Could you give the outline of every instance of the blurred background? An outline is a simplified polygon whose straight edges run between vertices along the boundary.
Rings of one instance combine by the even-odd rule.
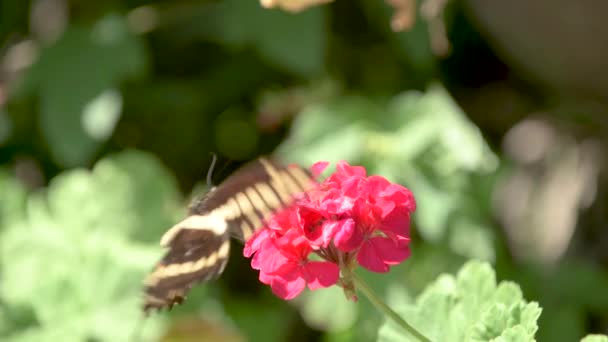
[[[469,258],[489,261],[495,266],[498,279],[518,281],[527,300],[538,301],[543,309],[537,341],[574,341],[591,332],[608,333],[608,180],[607,176],[608,96],[608,3],[600,0],[416,0],[216,0],[120,0],[98,1],[56,0],[0,0],[0,339],[4,341],[128,341],[137,333],[146,341],[371,341],[383,319],[364,299],[357,304],[346,302],[338,289],[308,292],[292,302],[282,302],[260,283],[237,247],[221,280],[195,288],[184,305],[149,317],[139,331],[142,279],[162,254],[158,241],[165,230],[182,218],[191,198],[206,191],[205,177],[214,151],[220,159],[212,180],[217,184],[241,164],[264,153],[307,166],[318,160],[347,160],[410,188],[417,198],[412,257],[387,275],[365,274],[366,279],[390,300],[411,300],[442,272],[454,273]]]

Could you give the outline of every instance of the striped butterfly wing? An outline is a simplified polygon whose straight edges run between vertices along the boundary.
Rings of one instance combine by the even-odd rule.
[[[257,230],[263,226],[264,220],[277,211],[291,203],[294,194],[308,190],[315,182],[308,171],[297,165],[282,166],[263,157],[245,165],[191,206],[187,217],[167,231],[161,239],[161,246],[169,249],[144,282],[145,287],[144,310],[168,308],[183,301],[190,288],[198,283],[217,278],[223,271],[227,262],[230,248],[230,237],[234,237],[241,241],[245,241]]]

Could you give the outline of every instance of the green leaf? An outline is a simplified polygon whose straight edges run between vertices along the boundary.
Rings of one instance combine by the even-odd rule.
[[[53,157],[59,163],[65,166],[74,166],[85,165],[91,160],[98,146],[110,136],[120,115],[122,100],[115,88],[123,79],[142,73],[145,62],[145,54],[142,41],[128,31],[124,18],[113,15],[109,15],[96,22],[90,27],[71,26],[54,44],[42,50],[37,62],[27,71],[24,86],[24,91],[39,93],[42,134],[47,139]]]
[[[538,328],[537,323],[541,310],[536,302],[527,303],[523,298],[519,286],[511,282],[503,282],[497,285],[494,271],[488,263],[475,261],[471,261],[463,266],[456,277],[445,274],[441,276],[418,297],[415,304],[403,303],[393,308],[407,321],[432,340],[443,341],[533,341]],[[387,321],[379,330],[379,341],[414,341],[416,340],[391,321]]]
[[[465,215],[455,215],[451,219],[451,227],[455,233],[451,234],[449,243],[452,250],[458,254],[476,258],[476,259],[493,261],[495,259],[494,250],[494,237],[490,229],[484,225]]]
[[[166,168],[157,157],[134,150],[127,150],[120,153],[107,157],[96,164],[93,172],[101,188],[108,187],[121,188],[125,193],[124,197],[130,201],[124,208],[116,199],[107,198],[107,203],[112,203],[114,212],[124,211],[124,215],[120,217],[114,217],[110,219],[123,220],[129,218],[132,235],[135,239],[146,242],[153,242],[156,246],[160,236],[179,219],[185,215],[185,205],[178,190],[178,185],[172,174]],[[150,216],[149,213],[156,213]]]
[[[434,83],[423,95],[416,92],[407,92],[394,98],[390,105],[389,110],[407,118],[402,120],[398,146],[409,149],[413,146],[418,146],[414,153],[409,151],[408,156],[415,157],[435,149],[441,151],[436,154],[439,158],[435,163],[445,171],[453,174],[458,171],[488,171],[496,169],[498,161],[484,140],[479,129],[470,121],[444,88]],[[398,150],[400,154],[406,151]]]
[[[262,8],[258,2],[254,1],[226,0],[206,17],[203,23],[204,34],[212,39],[219,40],[234,47],[241,48],[252,46],[265,59],[295,74],[308,77],[312,74],[319,74],[323,71],[326,45],[326,27],[325,8],[317,7],[296,14]]]
[[[285,159],[297,161],[305,165],[310,165],[319,160],[337,161],[342,159],[349,160],[355,160],[360,159],[365,150],[368,135],[370,131],[369,127],[374,125],[373,121],[368,118],[375,114],[380,115],[378,108],[367,99],[359,97],[348,97],[326,105],[314,105],[307,108],[301,113],[296,120],[292,134],[279,148],[277,153]]]
[[[62,173],[51,181],[47,190],[34,193],[28,197],[25,215],[20,219],[10,223],[0,233],[0,300],[6,307],[0,316],[6,316],[12,312],[31,312],[30,319],[22,324],[29,329],[2,328],[8,333],[8,340],[81,340],[120,341],[131,338],[141,316],[141,281],[163,252],[158,246],[158,225],[173,221],[176,214],[178,192],[172,177],[155,158],[140,152],[128,151],[102,160],[91,171],[77,170]],[[161,315],[147,318],[144,339],[158,338],[165,324]],[[145,243],[135,240],[137,233],[151,229],[147,234],[153,234],[155,243]]]

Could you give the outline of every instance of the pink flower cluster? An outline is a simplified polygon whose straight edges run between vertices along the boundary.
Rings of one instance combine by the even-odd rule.
[[[364,167],[351,166],[343,160],[337,164],[336,171],[314,189],[301,195],[293,205],[270,218],[264,227],[247,241],[244,251],[246,257],[252,257],[251,266],[260,271],[259,276],[260,281],[271,286],[273,292],[280,298],[291,299],[299,295],[306,286],[311,290],[327,287],[339,282],[341,270],[354,268],[358,264],[372,272],[388,272],[391,266],[401,263],[410,255],[409,244],[410,215],[416,206],[413,194],[405,187],[392,183],[380,176],[367,176]],[[318,175],[327,167],[328,163],[320,162],[312,166],[313,174]]]

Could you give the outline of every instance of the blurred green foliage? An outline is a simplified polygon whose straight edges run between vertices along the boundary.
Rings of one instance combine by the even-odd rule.
[[[412,221],[412,257],[386,274],[359,273],[398,312],[434,339],[442,341],[527,341],[535,337],[539,341],[577,341],[590,332],[608,332],[608,273],[601,253],[595,257],[577,245],[552,267],[517,261],[509,251],[509,242],[493,215],[493,197],[500,179],[513,169],[500,147],[500,137],[515,123],[501,117],[502,108],[524,108],[539,101],[527,84],[515,93],[533,93],[528,97],[491,93],[472,105],[463,94],[481,92],[481,84],[500,82],[506,66],[493,55],[462,1],[448,1],[432,19],[420,9],[412,13],[412,26],[403,33],[390,30],[396,9],[379,0],[339,0],[295,14],[262,8],[256,0],[105,1],[88,3],[68,0],[0,1],[0,340],[5,341],[356,341],[401,341],[409,339],[362,297],[357,303],[348,302],[338,288],[309,292],[285,304],[260,283],[237,247],[221,280],[194,288],[185,304],[144,319],[140,311],[142,279],[162,254],[158,241],[165,230],[183,217],[189,199],[202,191],[212,151],[221,157],[212,179],[217,184],[245,160],[271,153],[282,160],[309,165],[320,160],[346,160],[412,189],[419,205]],[[452,57],[441,56],[434,48],[440,22],[452,43]],[[477,105],[493,119],[472,115]],[[589,336],[583,341],[606,341],[606,336]]]
[[[161,167],[156,159],[140,152],[125,152],[98,162],[91,172],[77,169],[66,172],[53,179],[46,191],[39,191],[29,195],[19,218],[15,219],[15,213],[8,215],[0,235],[2,281],[0,288],[3,316],[9,323],[3,324],[2,334],[7,341],[56,340],[73,341],[90,339],[108,341],[127,340],[141,317],[139,305],[141,279],[160,255],[155,245],[137,240],[141,233],[151,231],[159,234],[174,221],[178,212],[177,189],[172,177]],[[15,211],[15,202],[3,201],[2,210],[10,214]],[[7,195],[19,199],[21,189],[14,187]],[[154,323],[149,325],[159,331],[161,316],[151,318]]]
[[[324,68],[323,61],[325,55],[326,39],[326,12],[320,8],[314,8],[296,16],[280,11],[265,10],[255,1],[226,0],[220,3],[214,8],[201,11],[202,18],[196,18],[194,25],[208,26],[202,30],[198,29],[208,39],[219,42],[235,49],[242,49],[251,46],[263,58],[294,74],[306,77],[320,75]]]
[[[63,166],[79,166],[88,164],[99,145],[109,138],[120,115],[121,98],[116,95],[112,97],[104,96],[104,92],[111,90],[126,77],[137,75],[143,71],[146,59],[143,43],[140,38],[130,33],[123,18],[116,15],[109,15],[99,19],[88,27],[71,27],[52,45],[41,50],[37,61],[24,76],[23,92],[37,92],[40,103],[40,125],[54,159]],[[99,98],[101,108],[95,114],[90,107],[95,98]],[[65,96],[68,89],[70,96]],[[117,54],[121,58],[114,58]]]

